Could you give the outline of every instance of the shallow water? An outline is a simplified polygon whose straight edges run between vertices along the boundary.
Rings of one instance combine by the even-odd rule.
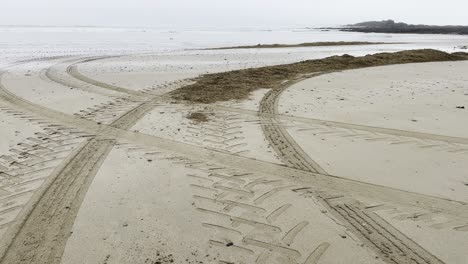
[[[355,41],[388,42],[398,43],[393,45],[367,46],[316,47],[297,49],[291,49],[292,52],[300,52],[305,50],[314,54],[312,57],[322,57],[337,54],[349,53],[354,55],[358,55],[383,51],[394,51],[406,49],[425,48],[434,48],[446,51],[460,51],[457,47],[468,44],[468,36],[446,35],[412,35],[359,33],[302,29],[257,30],[251,29],[225,30],[176,30],[149,28],[109,28],[87,27],[0,27],[0,65],[19,60],[45,56],[101,55],[113,55],[134,53],[178,51],[189,49],[243,45],[283,43],[293,44],[306,42],[329,41]],[[239,52],[264,52],[271,53],[284,51],[270,49],[266,51],[253,50]],[[233,51],[222,51],[228,53]],[[403,42],[407,44],[397,44]]]

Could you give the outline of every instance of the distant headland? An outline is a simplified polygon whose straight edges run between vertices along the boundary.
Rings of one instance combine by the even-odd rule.
[[[447,34],[468,35],[468,26],[454,25],[441,26],[431,25],[421,25],[409,24],[398,22],[393,21],[395,20],[385,20],[381,21],[373,21],[363,22],[355,24],[346,25],[337,29],[344,31],[356,32],[371,33],[386,33],[419,34]]]

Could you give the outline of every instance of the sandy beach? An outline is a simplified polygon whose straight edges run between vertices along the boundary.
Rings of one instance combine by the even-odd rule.
[[[351,55],[331,58],[343,65],[333,69],[321,60],[313,63],[324,67],[322,71],[301,72],[297,79],[278,79],[260,84],[251,82],[252,89],[236,99],[228,100],[231,92],[215,98],[190,97],[186,92],[208,78],[231,71],[293,63],[344,54],[324,47],[286,47],[257,50],[188,50],[148,52],[129,52],[114,55],[82,54],[9,59],[0,72],[0,257],[0,263],[76,264],[81,263],[132,264],[179,263],[298,263],[311,264],[388,263],[465,264],[467,258],[468,234],[468,63],[463,54],[424,50],[407,53],[359,57],[379,51],[401,51],[401,46],[346,47]],[[246,83],[249,75],[242,75],[235,83]],[[427,54],[436,56],[433,62],[420,54]],[[226,83],[211,83],[214,87],[223,87]]]

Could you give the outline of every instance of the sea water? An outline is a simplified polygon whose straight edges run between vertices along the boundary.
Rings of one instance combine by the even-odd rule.
[[[361,55],[379,52],[390,52],[409,49],[431,48],[449,52],[462,51],[461,47],[468,44],[468,36],[452,35],[383,34],[371,33],[342,32],[335,30],[326,31],[318,29],[238,29],[221,30],[217,29],[195,30],[181,30],[154,28],[82,27],[32,27],[2,26],[0,30],[0,66],[16,61],[40,57],[65,56],[121,55],[139,53],[151,53],[192,52],[199,49],[232,46],[266,44],[295,44],[307,42],[336,41],[354,41],[385,42],[394,43],[389,45],[353,46],[310,47],[289,49],[288,52],[299,52],[307,55],[300,58],[310,58],[310,59],[342,54]],[[266,53],[285,52],[285,49],[256,49],[252,51],[234,51],[235,52],[261,52]],[[227,53],[233,51],[221,51]]]

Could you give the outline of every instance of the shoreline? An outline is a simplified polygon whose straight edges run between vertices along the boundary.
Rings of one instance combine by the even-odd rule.
[[[392,43],[388,42],[371,42],[349,41],[339,41],[335,42],[314,42],[295,44],[259,44],[255,45],[235,46],[229,47],[209,48],[203,50],[220,50],[243,49],[252,49],[283,48],[309,47],[317,47],[338,46],[342,46],[375,45],[379,45],[400,44],[404,44],[399,42]]]

